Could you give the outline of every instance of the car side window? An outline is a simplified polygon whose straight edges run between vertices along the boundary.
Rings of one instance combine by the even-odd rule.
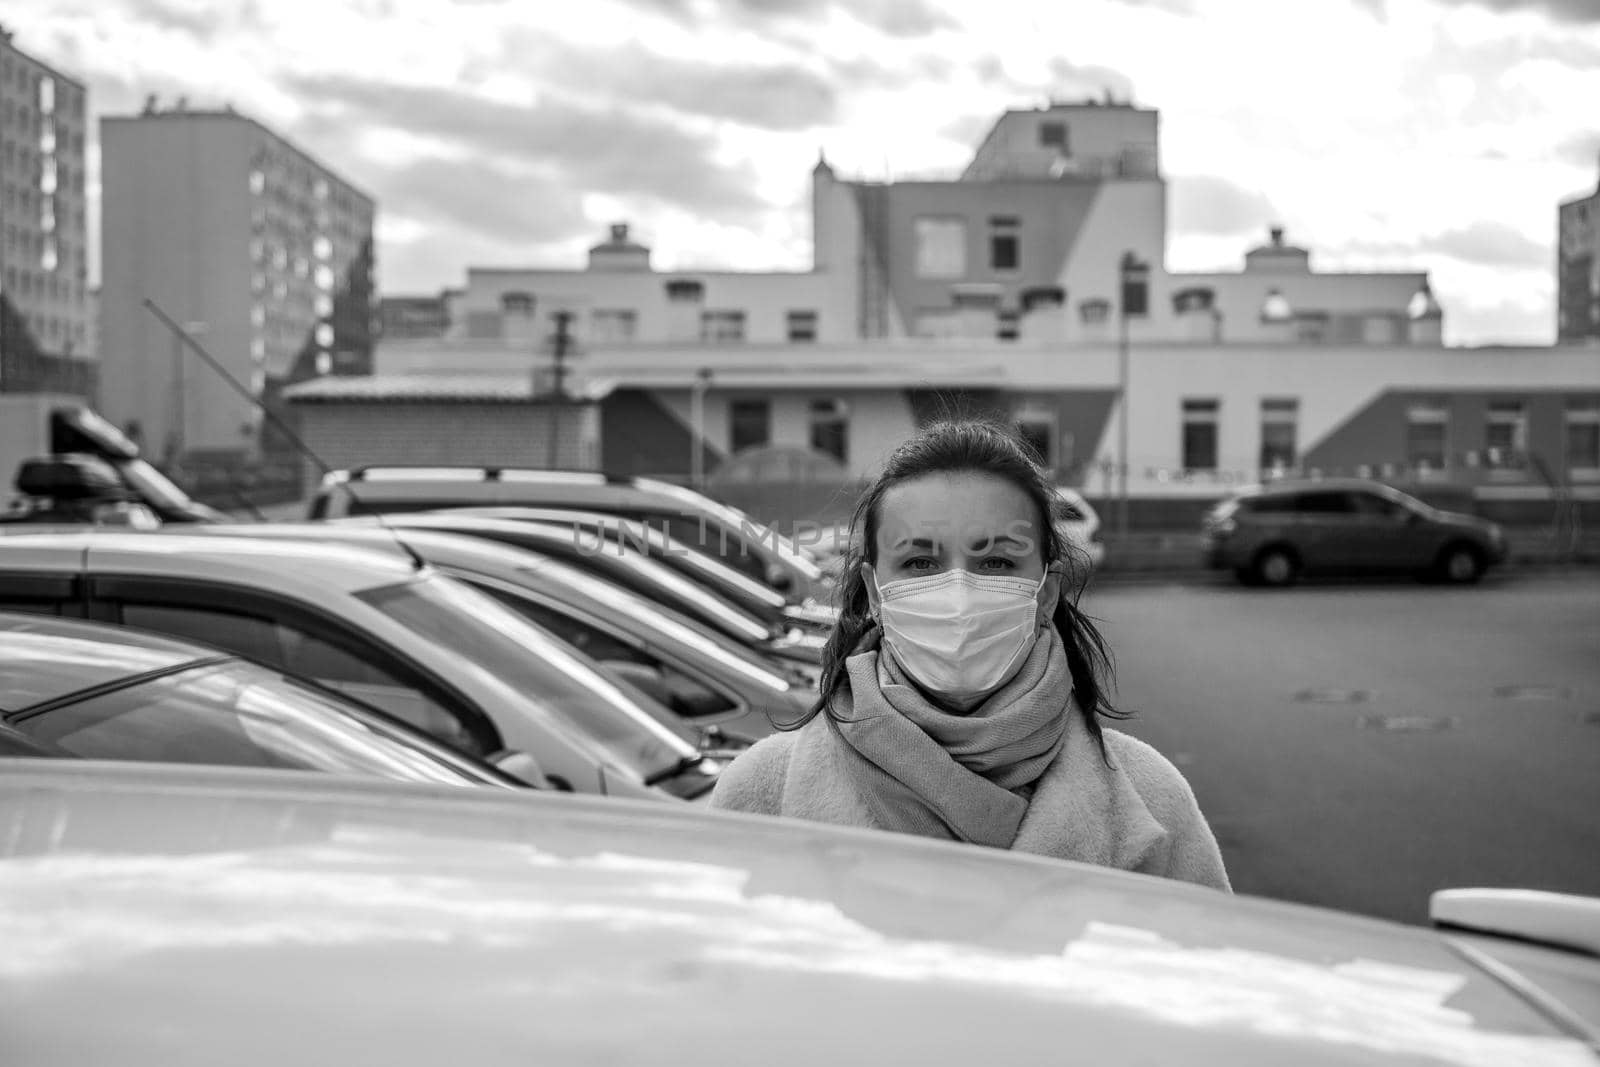
[[[76,591],[76,580],[70,576],[26,573],[0,574],[0,611],[53,616],[83,617],[81,600]]]
[[[613,676],[639,688],[677,714],[689,718],[731,712],[737,708],[736,702],[687,676],[645,649],[614,637],[570,615],[488,585],[478,586],[513,610],[590,657]]]
[[[1356,510],[1364,516],[1394,519],[1401,517],[1405,509],[1398,503],[1370,492],[1357,492],[1352,495]]]
[[[307,630],[263,615],[223,611],[195,605],[123,602],[122,622],[224,649],[338,689],[440,739],[448,745],[477,756],[487,755],[496,746],[470,713],[417,677],[401,677],[373,661],[380,657],[360,655]]]
[[[1320,515],[1349,515],[1355,512],[1356,508],[1349,493],[1338,491],[1316,491],[1297,494],[1295,508],[1296,512]]]

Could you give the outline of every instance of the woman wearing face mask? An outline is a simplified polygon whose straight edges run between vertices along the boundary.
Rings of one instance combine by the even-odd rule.
[[[949,422],[932,426],[898,448],[855,510],[852,544],[839,587],[841,614],[824,653],[820,700],[804,719],[757,743],[723,771],[710,802],[716,807],[957,840],[1152,874],[1229,889],[1217,844],[1181,772],[1147,744],[1099,725],[1098,716],[1119,717],[1102,689],[1107,657],[1099,634],[1062,590],[1074,563],[1050,522],[1052,489],[1016,439],[1003,429],[983,422]]]

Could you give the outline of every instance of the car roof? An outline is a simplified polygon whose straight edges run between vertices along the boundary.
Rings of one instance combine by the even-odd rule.
[[[162,530],[127,533],[103,531],[0,538],[0,571],[23,566],[82,569],[85,549],[93,571],[172,574],[197,579],[244,582],[270,589],[291,590],[315,596],[333,591],[352,592],[411,580],[419,572],[404,556],[358,546],[205,534],[177,533]]]
[[[1295,479],[1284,479],[1246,487],[1240,490],[1240,494],[1265,495],[1293,492],[1318,491],[1363,490],[1383,492],[1399,492],[1391,487],[1373,480],[1350,477],[1332,477],[1316,479],[1307,478]]]
[[[0,980],[7,985],[12,1046],[50,1050],[54,1061],[143,1065],[183,1060],[243,1064],[321,1061],[358,1039],[362,1059],[405,1067],[473,1053],[474,1062],[816,1063],[819,1058],[970,1066],[1002,1050],[1024,1062],[1054,1061],[1071,1050],[1102,1065],[1172,1061],[1230,1064],[1591,1063],[1589,1052],[1430,931],[1223,893],[1163,879],[932,840],[618,799],[405,786],[291,772],[24,760],[0,764],[0,852],[0,914],[10,914]],[[178,1007],[181,1027],[151,1026]]]
[[[13,712],[123,679],[227,654],[217,650],[140,631],[106,624],[20,613],[0,613],[0,714]]]

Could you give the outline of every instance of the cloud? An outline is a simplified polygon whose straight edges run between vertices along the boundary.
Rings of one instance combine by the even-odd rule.
[[[1131,79],[1121,72],[1106,67],[1074,64],[1061,56],[1051,60],[1049,68],[1050,84],[1050,96],[1069,99],[1091,97],[1099,99],[1109,92],[1119,100],[1130,100],[1133,95],[1133,84]]]
[[[1479,220],[1465,227],[1427,236],[1416,247],[1418,251],[1436,253],[1469,262],[1493,266],[1518,267],[1550,266],[1554,258],[1550,244],[1538,242],[1502,223]]]
[[[1592,0],[1435,0],[1444,6],[1475,6],[1502,14],[1513,14],[1534,10],[1540,11],[1557,21],[1576,23],[1600,23],[1600,4]]]
[[[588,97],[604,97],[671,109],[688,115],[729,120],[755,128],[780,131],[803,130],[836,120],[839,93],[829,77],[798,64],[780,66],[743,63],[736,61],[694,62],[654,53],[636,45],[600,50],[575,50],[523,33],[508,36],[503,56],[506,67],[524,64],[537,69],[544,84],[568,86]]]
[[[202,42],[209,42],[231,31],[247,28],[261,28],[259,4],[254,0],[244,0],[240,3],[218,5],[208,0],[143,0],[139,12],[142,19],[157,28],[186,34]]]
[[[637,6],[656,10],[686,24],[699,24],[703,12],[715,19],[729,19],[747,26],[776,22],[816,22],[825,18],[836,8],[859,22],[887,36],[899,39],[926,37],[942,29],[959,27],[960,23],[934,0],[803,0],[713,0],[702,6],[687,0],[631,0]]]
[[[291,78],[292,90],[311,103],[312,115],[300,124],[332,143],[341,131],[385,128],[435,140],[484,165],[531,171],[575,191],[641,197],[716,216],[729,224],[752,220],[766,206],[756,194],[757,178],[748,163],[725,165],[716,160],[717,144],[710,135],[687,131],[671,123],[615,108],[584,106],[546,95],[523,107],[453,89],[378,84],[333,76]]]
[[[1600,159],[1600,133],[1592,132],[1573,136],[1559,144],[1555,150],[1556,157],[1561,161],[1593,168]]]
[[[1247,189],[1221,177],[1205,175],[1169,178],[1171,226],[1174,232],[1208,236],[1229,236],[1261,231],[1280,216],[1271,202],[1263,193]]]
[[[529,174],[512,172],[483,162],[427,159],[391,171],[380,184],[383,211],[424,223],[445,224],[459,231],[510,244],[544,244],[582,237],[593,229],[585,218],[578,193],[564,183]]]

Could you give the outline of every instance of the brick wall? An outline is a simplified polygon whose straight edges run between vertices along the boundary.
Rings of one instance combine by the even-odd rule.
[[[578,469],[598,469],[598,409],[592,404],[567,404],[558,412],[556,453],[551,456],[551,406],[533,403],[449,403],[346,402],[296,404],[303,441],[335,470],[365,464],[550,466]],[[319,472],[308,469],[307,485],[318,484]]]

